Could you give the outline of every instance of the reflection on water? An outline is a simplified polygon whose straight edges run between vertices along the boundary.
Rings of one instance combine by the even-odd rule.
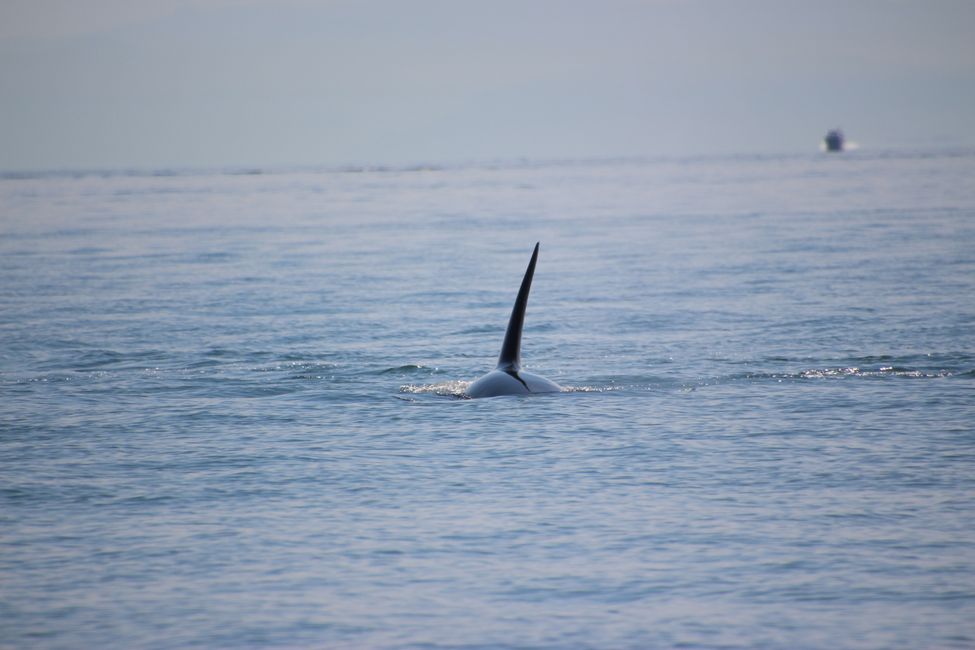
[[[7,175],[0,182],[0,630],[10,647],[431,647],[967,647],[975,644],[975,529],[972,380],[975,376],[975,154],[848,152],[841,156],[766,156],[342,171],[255,169],[229,173]],[[470,382],[494,366],[527,249],[543,243],[525,325],[526,367],[566,387],[564,393],[526,398],[458,399]]]

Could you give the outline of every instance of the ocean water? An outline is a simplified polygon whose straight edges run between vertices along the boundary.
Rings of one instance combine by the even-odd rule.
[[[584,161],[382,169],[321,169],[14,174],[0,177],[0,648],[972,648],[975,633],[975,151],[858,153]],[[519,282],[536,240],[542,243],[522,344],[526,367],[567,387],[554,396],[461,399],[465,384],[493,367]]]

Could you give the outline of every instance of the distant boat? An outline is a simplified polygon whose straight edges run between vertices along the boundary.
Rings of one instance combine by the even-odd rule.
[[[828,132],[824,138],[825,149],[829,152],[839,152],[844,150],[844,137],[842,132],[839,128],[828,131]]]

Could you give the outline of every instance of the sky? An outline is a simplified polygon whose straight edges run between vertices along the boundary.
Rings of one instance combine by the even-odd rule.
[[[975,1],[963,0],[482,0],[0,0],[0,170],[88,169],[440,163],[816,151],[826,130],[838,125],[864,149],[975,147]]]

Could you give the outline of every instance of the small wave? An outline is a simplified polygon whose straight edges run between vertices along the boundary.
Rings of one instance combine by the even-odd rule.
[[[72,376],[54,373],[55,374],[48,374],[26,375],[22,377],[18,377],[11,375],[5,375],[13,378],[11,383],[18,384],[51,383],[58,382],[68,382],[78,378],[77,376]]]
[[[408,384],[400,387],[400,392],[410,394],[430,394],[434,395],[458,398],[466,398],[466,390],[472,382],[470,381],[454,380],[430,385],[424,385]]]
[[[220,361],[213,359],[202,359],[186,364],[183,369],[186,371],[193,371],[204,372],[204,369],[213,368],[222,365]]]
[[[203,353],[206,357],[222,357],[235,356],[235,352],[229,349],[225,348],[213,347]]]
[[[454,380],[435,384],[425,385],[409,384],[400,387],[400,393],[417,394],[429,394],[467,399],[466,390],[473,381]],[[613,386],[562,386],[561,393],[601,393],[622,391],[632,387],[617,385]]]
[[[621,385],[613,385],[611,386],[562,386],[562,392],[567,393],[600,393],[621,391],[627,389],[627,386]]]
[[[495,325],[486,325],[474,326],[463,329],[455,333],[456,335],[467,336],[481,334],[494,334],[503,331],[501,326]]]
[[[841,366],[809,369],[793,372],[757,372],[731,376],[730,379],[760,380],[765,379],[780,380],[830,379],[837,378],[883,378],[892,377],[928,379],[933,378],[942,378],[956,376],[955,372],[943,369],[935,371],[928,371],[903,367],[891,366],[885,366],[873,369],[865,369],[855,366]]]
[[[197,254],[187,260],[189,263],[212,264],[222,263],[234,259],[234,255],[230,253],[222,251],[212,251]]]
[[[165,354],[157,350],[120,351],[104,349],[89,349],[81,352],[75,356],[70,366],[71,371],[84,372],[106,369],[116,370],[139,369],[160,362],[165,359]]]
[[[903,367],[889,366],[885,366],[875,369],[862,369],[858,367],[849,367],[814,369],[804,371],[798,374],[802,378],[854,377],[893,377],[916,378],[936,378],[952,376],[954,373],[948,370],[928,371]]]
[[[861,374],[860,368],[854,367],[837,367],[835,368],[828,368],[803,370],[795,374],[795,378],[808,378],[812,379],[834,377],[844,377],[857,376]]]
[[[435,374],[440,371],[438,368],[434,367],[425,366],[421,364],[407,364],[400,366],[387,368],[378,372],[378,374],[385,375],[395,374],[396,375],[406,375],[425,374],[423,375]]]
[[[256,372],[285,372],[314,373],[334,370],[337,366],[337,364],[326,362],[316,362],[289,361],[282,363],[276,363],[257,366],[251,369]]]

